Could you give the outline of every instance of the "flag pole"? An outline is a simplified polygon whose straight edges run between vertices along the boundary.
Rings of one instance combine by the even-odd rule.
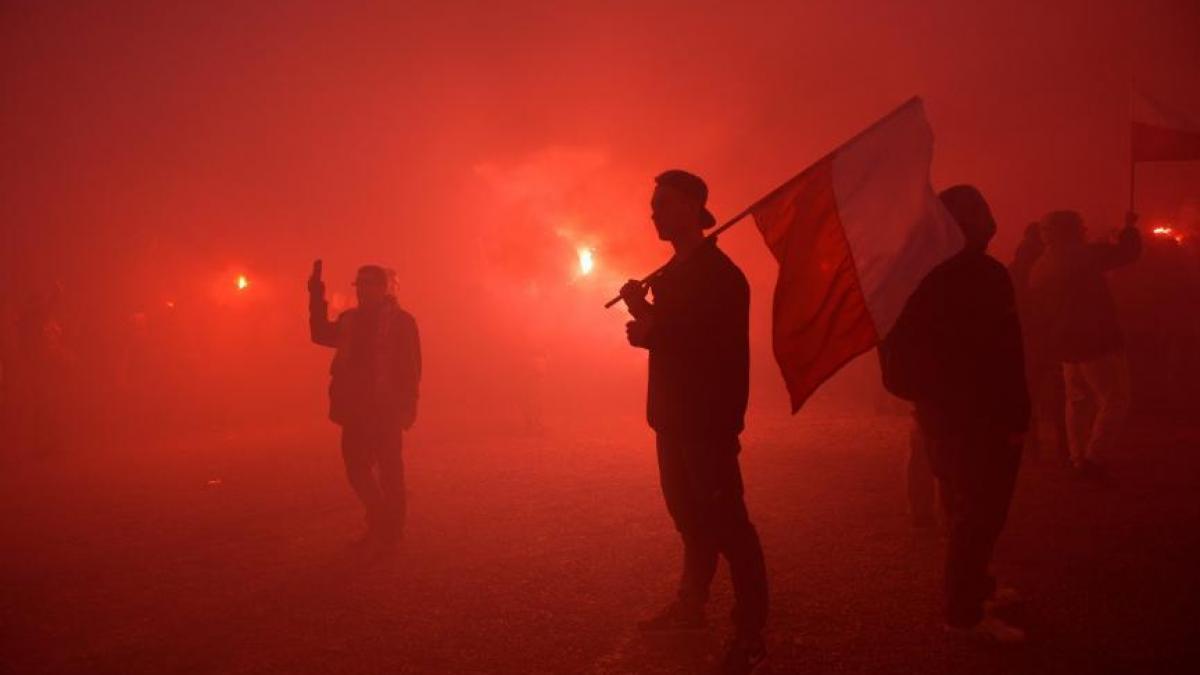
[[[1129,189],[1129,212],[1135,212],[1135,188],[1136,164],[1131,155],[1130,164]]]
[[[1131,73],[1129,94],[1130,144],[1129,167],[1129,212],[1135,212],[1135,190],[1136,168],[1136,158],[1134,150],[1134,101],[1136,86],[1133,75]]]
[[[747,216],[762,200],[760,200],[744,210],[709,234],[705,238],[705,244],[714,239],[720,234],[729,229]],[[664,264],[645,277],[639,280],[639,284],[644,287],[659,276],[666,270],[670,263]],[[604,304],[605,309],[610,308],[622,299],[620,295],[618,295]]]
[[[784,182],[756,201],[705,237],[705,243],[712,241],[720,234],[726,231],[752,213],[759,206],[775,196],[794,181],[798,177],[820,162],[834,155],[893,117],[912,104],[920,101],[920,96],[913,96],[868,127],[844,142],[796,175]],[[644,287],[659,276],[666,270],[670,263],[668,262],[637,282]],[[619,295],[606,302],[604,308],[610,308],[622,299]]]

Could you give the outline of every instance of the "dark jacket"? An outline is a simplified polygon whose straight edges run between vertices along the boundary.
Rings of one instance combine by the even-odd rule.
[[[1104,274],[1117,267],[1131,263],[1140,255],[1142,244],[1137,228],[1129,227],[1122,230],[1117,243],[1078,243],[1049,247],[1034,266],[1030,275],[1029,294],[1031,311],[1040,326],[1044,326],[1048,354],[1057,361],[1068,362],[1090,361],[1124,349],[1124,341],[1114,300]]]
[[[933,269],[913,293],[880,350],[885,387],[895,395],[914,402],[923,429],[932,434],[980,431],[1008,433],[1026,431],[1030,415],[1030,402],[1026,382],[1021,329],[1016,310],[1013,287],[1008,272],[1002,264],[982,252],[963,252]]]
[[[331,365],[330,400],[330,418],[340,425],[375,424],[392,418],[403,430],[408,428],[415,422],[421,372],[421,356],[418,330],[414,318],[391,301],[371,311],[360,308],[346,310],[333,323],[327,319],[327,305],[323,299],[310,300],[310,331],[313,342],[338,349]]]
[[[660,434],[684,437],[706,437],[738,434],[743,428],[749,388],[749,286],[740,269],[711,240],[651,282],[654,301],[652,330],[648,339],[649,371],[647,414],[649,425]]]

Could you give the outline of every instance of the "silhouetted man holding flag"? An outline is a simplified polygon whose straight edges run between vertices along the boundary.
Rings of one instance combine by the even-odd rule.
[[[649,350],[648,423],[656,431],[661,484],[667,507],[684,542],[684,566],[677,599],[658,615],[639,624],[646,631],[699,628],[705,625],[704,609],[720,554],[729,561],[736,601],[732,616],[737,630],[721,669],[728,673],[748,673],[766,656],[762,635],[767,612],[767,586],[764,561],[759,539],[745,507],[738,457],[748,395],[749,365],[748,329],[749,286],[742,272],[716,245],[715,238],[706,239],[703,232],[716,222],[705,206],[708,190],[702,178],[676,169],[659,175],[651,203],[652,219],[660,239],[670,242],[676,252],[670,263],[647,284],[654,295],[653,305],[646,299],[647,285],[630,280],[620,293],[634,319],[626,325],[631,345]]]

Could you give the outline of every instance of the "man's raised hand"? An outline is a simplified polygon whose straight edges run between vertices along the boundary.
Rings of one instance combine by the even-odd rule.
[[[323,263],[321,259],[316,259],[313,263],[311,276],[308,281],[308,290],[310,295],[323,298],[325,293],[325,286],[322,277]]]

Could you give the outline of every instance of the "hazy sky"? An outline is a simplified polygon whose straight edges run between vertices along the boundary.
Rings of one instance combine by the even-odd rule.
[[[132,304],[158,301],[164,293],[195,295],[234,269],[245,269],[291,304],[313,257],[325,256],[331,277],[344,290],[355,265],[374,260],[398,269],[405,301],[445,344],[458,344],[473,321],[502,326],[518,344],[604,331],[604,349],[620,350],[620,314],[596,307],[625,277],[643,274],[667,256],[646,221],[652,176],[668,167],[690,168],[708,179],[717,218],[734,213],[912,95],[923,95],[936,133],[935,185],[973,181],[990,197],[1002,227],[994,250],[1006,259],[1025,223],[1052,208],[1079,208],[1099,233],[1118,224],[1127,200],[1130,79],[1200,116],[1200,5],[1195,0],[1014,2],[533,2],[341,3],[327,2],[81,3],[29,1],[0,5],[0,124],[5,261],[10,291],[58,277],[77,298],[102,288]],[[756,326],[768,312],[773,265],[749,222],[723,239],[754,283]],[[1200,190],[1196,167],[1144,169],[1145,210],[1167,212]],[[598,267],[592,278],[576,279],[575,248],[595,247]]]

